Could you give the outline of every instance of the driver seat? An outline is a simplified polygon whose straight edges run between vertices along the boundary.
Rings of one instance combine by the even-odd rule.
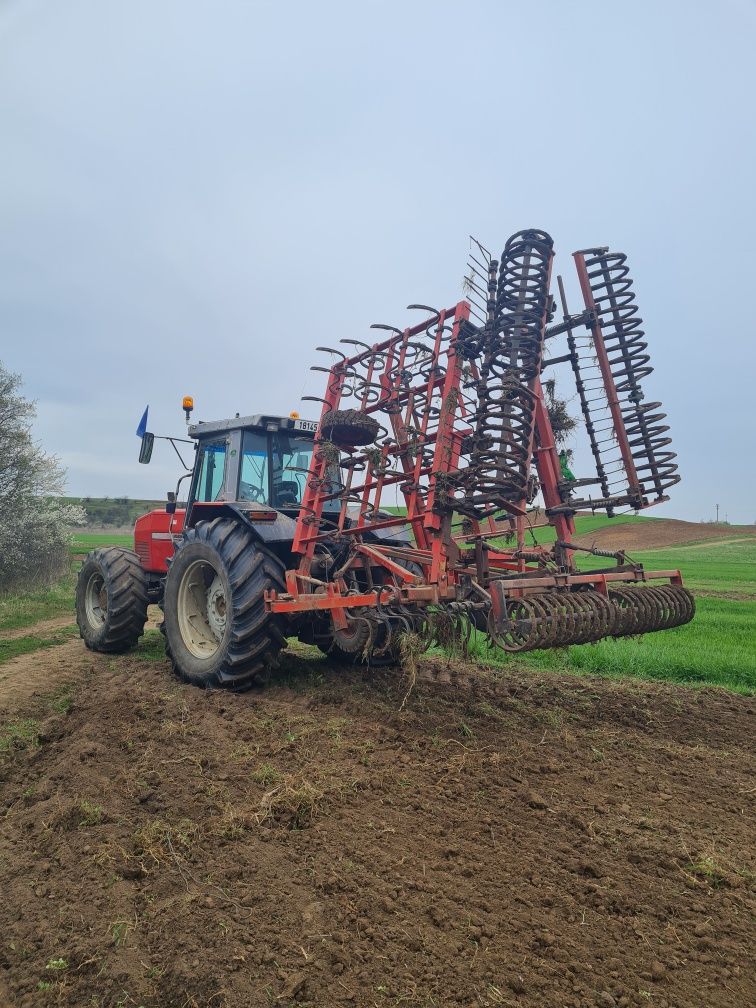
[[[294,506],[299,506],[300,502],[299,495],[299,484],[295,481],[282,481],[276,484],[274,494],[275,506],[281,507]]]

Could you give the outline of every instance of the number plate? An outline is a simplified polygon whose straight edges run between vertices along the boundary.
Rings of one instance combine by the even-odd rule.
[[[295,429],[311,432],[317,432],[318,426],[316,421],[297,419],[294,424]]]

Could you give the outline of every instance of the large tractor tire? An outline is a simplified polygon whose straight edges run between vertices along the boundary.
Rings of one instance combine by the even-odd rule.
[[[264,594],[267,589],[284,590],[285,567],[270,551],[256,541],[248,529],[233,519],[219,518],[188,530],[177,544],[165,585],[163,630],[166,636],[167,652],[178,675],[186,681],[200,687],[219,687],[242,690],[264,679],[277,654],[285,644],[285,621],[265,610]]]
[[[76,591],[76,617],[81,636],[89,650],[107,653],[123,653],[135,645],[143,632],[147,617],[148,599],[146,577],[138,557],[133,551],[118,547],[95,549],[88,554],[79,572]]]

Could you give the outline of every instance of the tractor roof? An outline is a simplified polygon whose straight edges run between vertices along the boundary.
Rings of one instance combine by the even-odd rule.
[[[300,434],[314,434],[317,429],[317,422],[296,417],[285,417],[260,414],[209,422],[199,422],[188,427],[189,437],[198,438],[213,434],[219,434],[238,429],[255,429],[274,432],[280,430],[295,431]]]

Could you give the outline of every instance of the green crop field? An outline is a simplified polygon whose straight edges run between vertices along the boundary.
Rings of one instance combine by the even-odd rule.
[[[756,600],[756,535],[736,542],[729,541],[718,544],[716,540],[708,542],[633,553],[633,559],[642,561],[647,568],[665,569],[674,568],[681,570],[687,586],[695,592],[722,598],[744,597]]]
[[[611,676],[627,676],[699,684],[716,684],[741,692],[756,692],[756,536],[737,543],[685,545],[633,554],[633,559],[644,563],[647,570],[680,569],[686,585],[696,595],[697,611],[693,622],[685,626],[636,638],[609,640],[557,650],[532,652],[515,658],[486,647],[482,639],[473,642],[474,654],[481,660],[502,666],[514,660],[534,667]],[[581,557],[578,564],[585,569],[597,565],[594,557]]]
[[[756,693],[756,536],[733,542],[705,542],[634,553],[633,559],[643,562],[647,569],[681,569],[685,583],[697,597],[697,614],[692,624],[634,639],[611,640],[557,650],[509,656],[488,647],[481,634],[471,644],[471,658],[502,668],[512,665],[615,677],[622,676],[696,684],[720,685],[739,692]],[[43,620],[70,614],[72,622],[75,578],[73,573],[51,588],[0,597],[0,633],[31,626]],[[86,551],[104,545],[132,545],[132,535],[78,532],[72,537],[71,550],[74,571]],[[589,532],[607,523],[607,519],[584,516],[577,518],[578,532]],[[596,558],[581,555],[577,561],[584,570],[596,565]],[[13,653],[27,646],[19,643],[12,648]],[[636,518],[632,521],[650,521],[655,519]]]
[[[133,535],[129,533],[110,533],[106,532],[100,533],[77,532],[71,537],[70,551],[72,555],[79,555],[101,546],[108,546],[113,545],[124,546],[133,548]]]
[[[608,526],[632,523],[654,522],[660,520],[652,517],[630,514],[623,514],[611,520],[606,515],[575,515],[575,535],[579,536],[587,534]],[[529,536],[528,543],[534,539],[540,544],[548,544],[555,541],[556,533],[555,529],[550,526],[535,528]],[[397,515],[406,515],[406,507],[386,506],[382,510]]]

